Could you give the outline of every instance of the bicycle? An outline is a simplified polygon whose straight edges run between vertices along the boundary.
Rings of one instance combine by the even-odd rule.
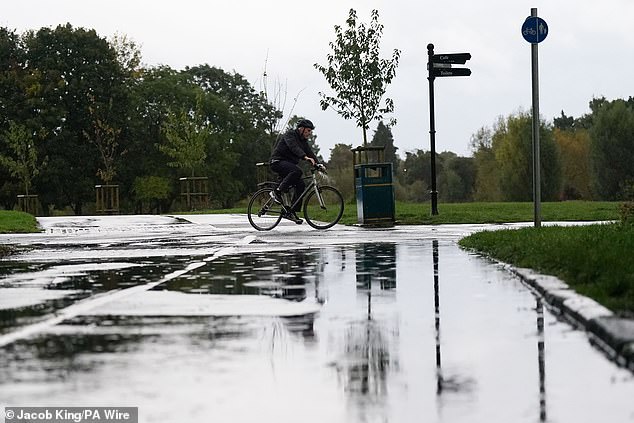
[[[270,192],[278,186],[278,182],[269,181],[258,184],[261,188],[253,194],[249,202],[247,215],[250,224],[256,229],[262,231],[271,230],[279,224],[282,218],[293,210],[297,204],[304,200],[303,209],[303,214],[306,221],[311,227],[321,230],[330,228],[339,222],[343,214],[344,208],[344,200],[340,192],[334,187],[320,184],[318,173],[326,174],[325,168],[320,165],[311,168],[311,175],[303,176],[303,180],[310,180],[305,189],[295,202],[289,205],[289,201],[285,198],[282,205],[276,202],[271,198]]]

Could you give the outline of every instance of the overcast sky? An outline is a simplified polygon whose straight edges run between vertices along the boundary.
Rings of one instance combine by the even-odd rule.
[[[165,64],[177,69],[204,63],[242,74],[257,90],[264,89],[263,71],[266,65],[269,94],[284,86],[287,96],[285,112],[306,116],[316,124],[317,141],[325,158],[336,143],[362,145],[361,130],[332,111],[320,110],[318,92],[329,89],[323,77],[312,65],[317,62],[325,65],[330,42],[335,40],[334,25],[344,25],[350,8],[357,10],[359,20],[368,23],[371,9],[378,9],[384,29],[382,41],[383,57],[390,57],[393,49],[401,49],[400,66],[386,94],[394,100],[397,124],[392,131],[400,154],[417,149],[429,150],[429,88],[426,68],[427,44],[434,43],[436,53],[471,52],[472,58],[466,65],[473,71],[470,77],[436,78],[436,151],[452,151],[469,157],[469,138],[482,126],[492,127],[497,117],[531,109],[531,46],[521,36],[521,27],[533,6],[549,26],[549,35],[539,46],[540,110],[542,117],[550,121],[562,112],[577,117],[588,112],[588,103],[593,97],[624,98],[634,95],[634,33],[631,22],[634,15],[634,0],[484,0],[479,2],[471,0],[322,0],[318,1],[292,0],[184,0],[176,1],[154,0],[21,0],[6,3],[0,15],[0,25],[20,32],[63,24],[95,29],[100,35],[109,38],[116,33],[125,34],[139,44],[145,65]],[[373,122],[369,136],[377,128]]]

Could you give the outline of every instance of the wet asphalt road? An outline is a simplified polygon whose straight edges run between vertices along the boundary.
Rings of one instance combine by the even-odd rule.
[[[585,332],[557,318],[528,287],[501,266],[457,248],[458,238],[489,226],[407,226],[378,230],[342,226],[323,232],[287,223],[266,234],[252,230],[244,216],[148,216],[41,218],[44,234],[0,235],[0,242],[24,247],[22,253],[0,262],[0,414],[5,406],[138,406],[140,422],[537,422],[634,422],[634,374],[616,365],[589,342]]]

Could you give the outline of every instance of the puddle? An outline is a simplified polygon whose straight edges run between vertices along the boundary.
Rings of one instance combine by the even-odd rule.
[[[453,242],[425,240],[398,244],[388,242],[227,255],[202,263],[187,257],[110,262],[110,266],[87,267],[89,263],[25,268],[10,276],[14,288],[19,275],[47,274],[51,281],[64,269],[73,274],[64,289],[87,287],[104,291],[165,276],[170,270],[189,269],[153,288],[88,310],[30,337],[0,348],[0,405],[72,405],[104,404],[139,407],[140,422],[208,421],[257,422],[400,422],[419,421],[440,422],[631,421],[634,417],[634,375],[608,361],[589,344],[585,335],[554,317],[514,276],[457,248]]]

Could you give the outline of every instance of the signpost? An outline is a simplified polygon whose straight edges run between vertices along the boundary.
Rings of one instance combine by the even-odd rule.
[[[438,210],[437,205],[438,195],[436,182],[435,149],[435,123],[434,100],[434,81],[436,77],[471,76],[471,70],[467,68],[453,68],[455,64],[463,65],[472,58],[470,53],[434,54],[434,45],[429,43],[427,47],[428,51],[428,71],[430,107],[430,133],[431,155],[431,215],[438,215]]]
[[[541,227],[541,186],[540,169],[539,108],[538,58],[538,43],[542,42],[548,35],[548,26],[545,21],[537,16],[537,8],[531,8],[531,16],[527,17],[522,27],[521,31],[525,40],[531,44],[532,93],[532,113],[533,157],[533,189],[534,211],[534,227]]]
[[[544,20],[536,16],[536,10],[535,8],[531,10],[532,15],[527,18],[522,26],[522,34],[525,40],[532,44],[536,44],[541,42],[547,37],[548,33],[548,26]],[[535,11],[535,15],[533,15],[533,11]]]

